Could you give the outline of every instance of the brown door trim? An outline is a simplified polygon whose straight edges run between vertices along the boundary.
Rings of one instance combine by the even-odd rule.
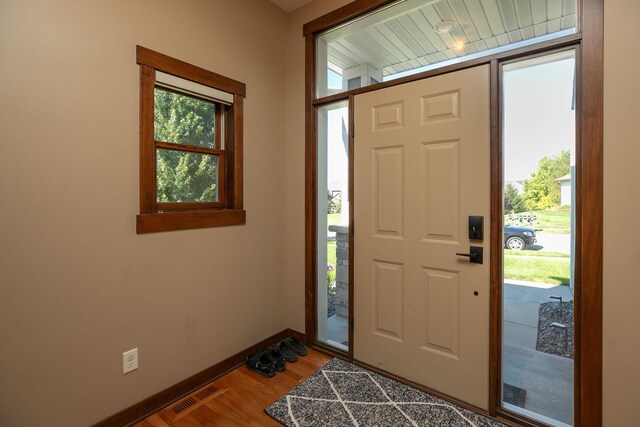
[[[355,104],[354,95],[349,95],[349,111],[348,115],[349,125],[349,185],[349,217],[351,222],[349,232],[349,290],[348,294],[349,302],[349,323],[348,338],[349,346],[348,353],[350,362],[354,359],[354,302],[354,281],[355,261],[354,214],[355,202],[353,197],[355,188],[354,183],[355,144],[354,143],[354,120]]]
[[[602,258],[603,118],[603,0],[578,0],[581,20],[580,33],[544,43],[423,73],[316,100],[315,73],[315,35],[376,9],[391,4],[393,0],[357,0],[304,25],[305,39],[305,107],[306,111],[305,144],[306,171],[305,178],[305,320],[307,345],[326,347],[317,341],[316,280],[316,224],[317,218],[316,171],[316,106],[349,98],[351,111],[355,94],[455,71],[489,62],[492,71],[491,110],[492,160],[492,236],[501,236],[502,221],[495,214],[502,211],[502,168],[500,112],[496,106],[499,99],[499,62],[572,45],[577,45],[578,76],[577,104],[580,111],[577,115],[576,216],[576,280],[580,287],[576,295],[576,373],[575,426],[600,426],[602,422]],[[502,279],[501,238],[491,242],[493,253],[491,271],[491,295],[490,414],[496,416],[499,408],[500,380],[501,294],[499,285]],[[353,344],[351,333],[349,354],[333,349],[332,353],[352,358]],[[351,280],[350,297],[350,316],[353,316],[353,280]],[[353,261],[353,244],[350,248],[351,266]],[[353,197],[353,182],[350,182],[350,190]],[[354,172],[350,164],[351,179]],[[590,261],[582,264],[581,259]]]
[[[356,0],[348,4],[307,23],[303,27],[303,34],[305,37],[314,35],[332,28],[348,21],[352,19],[370,12],[399,0]]]
[[[315,109],[311,102],[315,97],[315,40],[313,35],[306,35],[305,41],[305,142],[305,244],[305,341],[308,346],[313,345],[316,340],[317,336],[316,262],[317,190],[317,163],[316,140],[317,134]]]
[[[491,208],[490,231],[490,252],[491,256],[490,271],[490,346],[489,369],[489,413],[495,416],[500,405],[501,380],[502,326],[502,262],[503,264],[502,224],[501,217],[502,213],[503,163],[502,135],[501,116],[501,79],[500,66],[497,60],[492,60],[490,67],[490,130],[491,134],[490,150],[491,186],[490,199]]]
[[[576,306],[577,319],[576,344],[580,351],[576,366],[576,387],[579,393],[576,400],[575,424],[579,426],[602,426],[602,329],[603,317],[602,313],[603,255],[603,132],[604,26],[603,17],[604,0],[582,0],[582,18],[583,37],[580,49],[580,54],[578,102],[581,108],[577,129],[578,133],[576,194],[578,205],[576,216],[578,234],[576,244],[576,280],[579,285]]]

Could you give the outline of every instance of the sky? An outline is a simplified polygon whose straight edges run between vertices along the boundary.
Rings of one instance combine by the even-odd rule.
[[[571,58],[560,61],[513,70],[505,66],[504,77],[504,116],[503,121],[505,182],[523,180],[529,178],[536,171],[539,160],[546,156],[555,156],[563,150],[570,150],[573,165],[575,156],[575,115],[572,108],[575,60]]]
[[[575,115],[572,108],[575,60],[571,58],[538,65],[535,60],[504,67],[504,116],[503,120],[504,154],[504,182],[521,181],[529,178],[537,169],[538,162],[545,156],[554,156],[565,150],[570,150],[573,165],[575,156]],[[329,183],[346,179],[348,167],[342,139],[342,122],[347,120],[346,108],[329,112],[329,156],[334,160],[328,164]],[[331,71],[328,75],[329,87],[341,87],[341,76]]]
[[[348,191],[348,157],[347,149],[343,140],[343,123],[345,127],[348,120],[348,106],[328,111],[328,167],[327,171],[328,177],[328,183],[331,189],[341,186],[337,183],[341,181],[345,191]]]

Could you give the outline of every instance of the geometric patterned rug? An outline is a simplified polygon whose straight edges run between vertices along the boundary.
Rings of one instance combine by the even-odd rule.
[[[316,427],[333,426],[337,427],[370,426],[409,426],[504,427],[504,424],[448,402],[439,398],[382,376],[339,359],[334,359],[264,411],[286,427]]]

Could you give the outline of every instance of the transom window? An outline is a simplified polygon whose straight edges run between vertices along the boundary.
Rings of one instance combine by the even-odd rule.
[[[321,33],[316,37],[317,94],[319,98],[347,91],[502,52],[573,34],[577,31],[578,13],[577,0],[550,0],[546,1],[526,0],[511,1],[479,0],[398,0],[365,15]]]

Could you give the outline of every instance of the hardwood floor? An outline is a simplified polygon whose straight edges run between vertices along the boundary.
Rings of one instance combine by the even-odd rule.
[[[328,356],[309,349],[309,354],[298,359],[296,363],[287,363],[286,370],[269,379],[250,371],[244,366],[238,368],[181,400],[140,422],[135,427],[175,427],[279,426],[281,425],[262,411],[332,359]],[[191,402],[184,400],[191,398]]]

